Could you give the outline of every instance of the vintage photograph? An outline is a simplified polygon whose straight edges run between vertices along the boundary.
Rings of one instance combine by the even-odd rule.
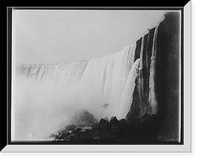
[[[34,9],[12,8],[12,74],[11,121],[11,143],[28,143],[61,144],[82,144],[86,145],[95,144],[137,145],[162,144],[183,144],[183,130],[182,73],[182,54],[183,50],[182,19],[181,10],[171,9],[126,9],[122,8],[114,9],[105,8],[93,9],[85,8],[47,9]]]

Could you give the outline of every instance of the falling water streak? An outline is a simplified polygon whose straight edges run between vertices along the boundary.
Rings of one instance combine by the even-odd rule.
[[[149,87],[149,99],[151,110],[151,114],[156,114],[158,112],[157,109],[157,103],[155,91],[155,71],[156,59],[157,39],[158,27],[156,27],[154,33],[153,41],[152,52],[151,60],[150,69]]]

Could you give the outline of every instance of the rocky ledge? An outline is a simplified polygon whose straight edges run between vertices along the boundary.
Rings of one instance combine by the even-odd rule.
[[[146,114],[141,117],[137,118],[136,118],[130,121],[125,120],[127,119],[122,119],[118,120],[115,116],[110,119],[110,120],[102,118],[99,122],[96,123],[91,126],[79,126],[72,124],[68,125],[63,129],[56,133],[50,135],[52,136],[49,137],[53,138],[53,142],[72,143],[117,143],[121,144],[126,143],[143,143],[141,142],[150,143],[159,141],[159,133],[162,126],[162,118],[159,117],[159,115],[150,115]]]

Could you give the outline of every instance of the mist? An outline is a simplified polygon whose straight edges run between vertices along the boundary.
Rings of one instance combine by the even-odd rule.
[[[24,77],[20,76],[16,76],[15,91],[15,97],[14,101],[15,107],[15,122],[14,120],[15,128],[15,140],[32,140],[49,139],[49,135],[59,130],[65,126],[70,123],[71,118],[78,112],[82,110],[86,110],[94,115],[98,119],[105,117],[110,118],[113,114],[117,114],[119,112],[115,109],[110,107],[115,106],[120,103],[118,101],[114,102],[110,106],[110,103],[105,106],[106,102],[106,98],[101,94],[98,91],[94,86],[83,86],[79,84],[75,84],[68,86],[64,84],[59,84],[53,80],[48,79],[41,81],[37,81],[33,79],[28,79]]]

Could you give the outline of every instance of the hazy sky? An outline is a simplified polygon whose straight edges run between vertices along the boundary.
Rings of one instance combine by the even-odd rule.
[[[69,63],[77,60],[88,59],[95,57],[103,56],[109,54],[122,50],[125,46],[133,44],[138,39],[146,33],[148,28],[152,28],[156,26],[163,20],[165,11],[148,11],[112,10],[59,10],[14,10],[13,15],[13,30],[12,34],[13,38],[13,54],[17,64],[26,63]]]

